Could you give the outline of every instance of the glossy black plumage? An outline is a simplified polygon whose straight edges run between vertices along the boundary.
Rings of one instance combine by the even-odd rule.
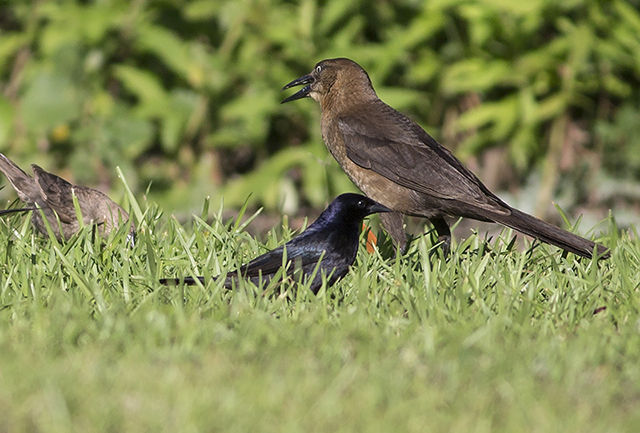
[[[441,145],[417,124],[379,99],[365,70],[348,58],[326,59],[316,64],[312,72],[289,83],[284,88],[300,85],[305,87],[282,102],[297,100],[308,96],[319,102],[321,109],[321,128],[323,139],[329,150],[350,178],[366,195],[395,211],[381,216],[384,226],[400,247],[404,248],[406,236],[402,227],[402,214],[425,217],[433,223],[446,250],[450,240],[450,231],[444,216],[466,217],[484,221],[497,222],[581,256],[591,257],[596,248],[601,257],[608,257],[609,253],[605,247],[561,229],[511,207],[495,195],[447,149]]]
[[[225,278],[225,287],[232,288],[239,275],[258,285],[261,279],[266,285],[282,268],[284,255],[286,250],[286,275],[297,280],[301,276],[305,282],[311,277],[319,262],[318,269],[310,283],[310,289],[316,294],[321,286],[323,274],[327,279],[329,287],[345,275],[356,257],[362,220],[368,215],[378,212],[388,212],[389,209],[362,195],[347,193],[337,197],[307,229],[284,245],[254,259],[237,270],[227,274]],[[189,285],[195,284],[194,278],[188,277],[181,279],[160,279],[161,284],[173,285],[183,282]],[[197,277],[203,282],[203,277]]]

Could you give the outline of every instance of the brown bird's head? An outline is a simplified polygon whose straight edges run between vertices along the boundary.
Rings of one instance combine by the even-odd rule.
[[[320,104],[322,108],[326,108],[342,98],[359,99],[377,98],[370,79],[366,71],[354,61],[346,58],[325,59],[317,63],[311,73],[298,78],[284,86],[283,90],[296,86],[305,85],[302,89],[282,101],[284,103],[309,96]]]

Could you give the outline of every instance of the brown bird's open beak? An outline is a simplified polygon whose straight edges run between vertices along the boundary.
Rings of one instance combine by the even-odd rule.
[[[281,103],[284,103],[299,99],[306,97],[310,93],[311,89],[310,84],[314,82],[314,78],[309,74],[298,78],[285,85],[282,90],[301,85],[306,85],[301,90],[281,101]]]

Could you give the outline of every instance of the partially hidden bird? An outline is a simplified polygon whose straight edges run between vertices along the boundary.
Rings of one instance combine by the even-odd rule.
[[[301,233],[285,244],[258,257],[243,265],[237,270],[228,273],[224,277],[224,286],[229,289],[238,283],[237,278],[247,279],[257,286],[262,281],[265,288],[274,277],[300,278],[301,282],[308,284],[313,294],[317,293],[322,285],[323,277],[327,279],[327,288],[346,275],[350,267],[355,260],[359,244],[359,235],[363,219],[370,214],[389,212],[388,208],[360,194],[346,193],[335,198],[316,220]],[[189,285],[196,284],[196,279],[192,277],[183,278],[167,278],[159,280],[161,284],[170,285],[184,284]],[[204,277],[196,277],[200,282],[204,283]]]
[[[79,230],[81,225],[78,219],[73,198],[75,194],[82,216],[82,221],[84,225],[96,224],[100,235],[105,236],[125,222],[129,220],[129,215],[123,208],[114,202],[105,194],[95,189],[84,186],[74,185],[60,177],[46,171],[37,165],[32,164],[33,178],[27,174],[11,160],[4,155],[0,153],[0,168],[18,194],[19,199],[27,205],[23,208],[7,209],[0,211],[0,216],[18,212],[32,211],[32,223],[39,232],[47,237],[47,228],[41,214],[44,215],[53,233],[58,240],[67,240]],[[133,223],[129,221],[130,227],[129,240],[133,241],[135,230]]]
[[[311,72],[292,81],[284,86],[282,90],[297,86],[303,86],[301,90],[284,99],[282,103],[309,97],[319,103],[321,110],[321,133],[326,146],[348,176],[365,195],[395,211],[381,215],[383,226],[402,250],[406,244],[406,234],[403,227],[403,214],[428,218],[433,225],[446,252],[449,248],[451,235],[445,216],[465,217],[483,221],[499,223],[580,256],[591,257],[595,250],[601,259],[609,256],[609,250],[603,246],[564,230],[510,206],[494,194],[448,150],[434,139],[419,125],[378,98],[368,74],[359,64],[346,58],[320,60]]]

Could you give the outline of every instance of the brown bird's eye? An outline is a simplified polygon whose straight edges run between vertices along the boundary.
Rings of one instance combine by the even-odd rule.
[[[322,66],[320,65],[318,65],[318,67],[317,65],[315,69],[316,73],[318,73],[319,74],[322,70]]]

